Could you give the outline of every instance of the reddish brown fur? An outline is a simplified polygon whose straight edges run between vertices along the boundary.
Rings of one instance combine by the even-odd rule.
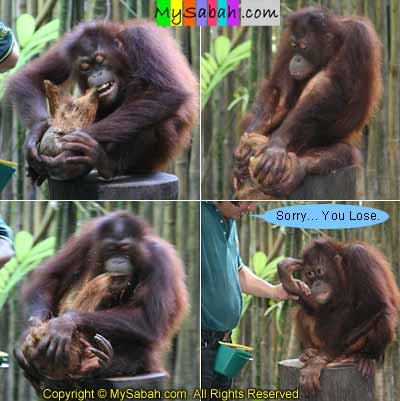
[[[302,279],[311,287],[313,282],[308,279],[304,271],[306,265],[317,268],[322,264],[329,273],[325,273],[324,280],[334,287],[333,294],[326,304],[318,304],[313,297],[298,293],[300,306],[297,317],[300,338],[305,350],[314,349],[317,356],[324,356],[325,365],[318,363],[320,369],[328,363],[344,357],[355,361],[362,360],[382,361],[385,349],[395,338],[400,302],[400,292],[389,264],[384,255],[376,248],[368,244],[359,242],[338,243],[328,237],[313,242],[303,251]],[[293,288],[285,273],[285,268],[294,262],[282,262],[279,268],[283,285],[289,292]],[[311,365],[315,368],[313,358],[306,358],[304,370]]]
[[[49,366],[45,359],[35,359],[36,348],[40,342],[47,334],[49,329],[48,321],[44,321],[32,327],[29,334],[21,346],[23,354],[29,363],[33,364],[40,374],[52,380],[61,380],[71,377],[80,377],[79,371],[84,360],[90,358],[97,358],[87,348],[87,344],[95,345],[90,337],[77,330],[72,334],[71,348],[67,356],[68,360],[61,366],[59,366],[55,369]],[[114,306],[128,289],[129,281],[129,277],[122,274],[104,273],[97,276],[85,283],[77,293],[71,290],[61,302],[61,307],[59,315],[70,311],[79,312],[91,312],[104,309],[104,305]]]
[[[304,315],[314,316],[315,324],[314,332],[304,331],[302,340],[306,343],[313,343],[312,336],[316,335],[322,344],[319,349],[333,356],[343,353],[347,354],[352,345],[358,341],[361,336],[369,340],[360,349],[351,349],[351,353],[361,353],[367,357],[380,360],[387,345],[394,340],[398,317],[398,311],[400,304],[400,293],[389,264],[383,254],[374,247],[368,244],[359,242],[339,243],[329,239],[323,239],[314,242],[304,250],[303,257],[304,263],[310,264],[318,252],[329,252],[328,255],[339,255],[343,258],[341,265],[333,264],[343,286],[342,288],[335,288],[335,298],[327,305],[309,309],[309,305],[302,300],[300,302],[303,306],[298,317],[298,323],[301,328]],[[359,305],[357,311],[353,310],[355,304]],[[356,330],[364,325],[366,330]]]
[[[371,118],[381,96],[382,84],[380,69],[381,63],[381,43],[371,23],[368,19],[360,17],[339,17],[329,13],[328,31],[332,33],[337,41],[338,52],[334,58],[328,63],[324,69],[304,84],[298,84],[288,73],[288,65],[292,55],[292,51],[290,47],[291,25],[292,21],[300,19],[313,9],[304,9],[292,14],[288,19],[287,27],[281,39],[281,43],[270,79],[263,84],[256,105],[263,113],[259,119],[257,132],[267,135],[276,127],[264,129],[269,119],[273,120],[278,103],[283,103],[290,112],[295,110],[303,92],[307,93],[310,85],[314,86],[314,82],[318,80],[321,74],[328,78],[327,87],[315,85],[315,93],[317,99],[319,94],[324,97],[320,100],[303,97],[300,110],[296,110],[297,119],[289,124],[285,124],[286,117],[282,123],[289,126],[284,128],[287,130],[293,127],[296,132],[289,147],[292,151],[303,152],[313,146],[323,146],[345,140],[350,133],[361,130]],[[253,112],[245,119],[244,125],[245,130],[256,117]],[[343,94],[334,93],[333,85],[342,85]],[[274,102],[270,100],[271,93],[281,95]],[[310,121],[311,117],[305,113],[314,112],[312,117],[316,120],[314,124]],[[307,130],[301,124],[313,124]],[[269,102],[273,105],[265,109],[263,105]],[[330,113],[338,109],[334,116]]]
[[[293,152],[306,160],[307,174],[326,174],[338,168],[359,163],[358,148],[362,130],[372,117],[381,96],[382,86],[380,69],[381,65],[381,44],[372,24],[367,18],[357,17],[340,17],[320,8],[305,8],[290,15],[287,20],[286,28],[282,35],[279,48],[270,78],[262,84],[252,112],[248,114],[243,123],[244,132],[256,133],[271,137],[272,141],[268,146],[272,148],[277,141],[283,140],[287,152]],[[317,55],[327,49],[329,62],[322,66],[310,77],[302,81],[296,81],[289,73],[289,65],[294,53],[290,45],[292,32],[296,24],[303,23],[311,30],[308,18],[324,14],[324,31],[332,35],[331,47],[328,46],[324,36],[319,37],[314,33],[314,47],[308,51]],[[239,179],[245,172],[237,171],[234,176]],[[264,192],[268,193],[268,187]]]
[[[171,245],[155,235],[144,221],[127,213],[118,212],[91,220],[78,235],[73,236],[62,249],[34,272],[23,288],[23,299],[29,310],[29,315],[45,321],[64,312],[73,311],[71,316],[79,329],[90,337],[97,333],[109,340],[114,350],[114,356],[111,366],[101,372],[102,377],[163,370],[160,355],[170,344],[172,338],[177,332],[188,309],[188,296],[185,284],[185,276],[182,263]],[[95,295],[96,300],[87,303],[84,296],[79,293],[79,289],[94,291],[89,281],[101,277],[108,279],[105,275],[97,276],[104,272],[103,251],[98,244],[103,235],[102,231],[108,224],[122,224],[129,224],[130,231],[136,240],[130,255],[134,267],[129,288],[117,294],[111,293],[109,288],[103,289],[104,297],[108,299],[109,303]],[[79,305],[65,306],[70,291],[78,293]],[[116,289],[121,288],[116,282]]]
[[[122,80],[124,93],[123,98],[116,107],[98,111],[97,120],[84,131],[101,144],[114,165],[114,175],[146,171],[153,171],[161,168],[184,147],[189,144],[193,127],[197,121],[198,99],[198,83],[188,64],[186,59],[170,33],[150,22],[136,20],[125,24],[103,21],[81,23],[73,32],[69,33],[42,56],[28,64],[23,70],[12,77],[8,87],[8,92],[26,126],[33,130],[30,134],[34,141],[38,140],[38,124],[47,120],[49,116],[46,105],[43,81],[47,79],[58,86],[68,80],[77,81],[83,91],[83,84],[74,73],[74,64],[81,50],[93,43],[101,43],[118,76]]]

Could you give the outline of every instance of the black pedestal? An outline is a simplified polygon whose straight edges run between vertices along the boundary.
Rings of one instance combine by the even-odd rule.
[[[75,180],[65,181],[49,180],[49,192],[51,200],[174,200],[178,199],[179,184],[178,179],[175,175],[159,172],[145,175],[125,176],[116,177],[110,180],[106,180],[98,176],[97,172],[93,172],[88,175]]]
[[[77,391],[82,396],[85,392],[85,399],[95,401],[113,401],[123,399],[127,400],[132,399],[142,401],[150,399],[159,401],[163,399],[163,392],[168,375],[162,372],[155,373],[150,373],[133,376],[78,380],[70,380],[62,382],[53,381],[49,380],[44,383],[44,390],[43,394],[38,394],[42,400],[49,399],[49,394],[51,395],[53,391]]]
[[[162,392],[164,388],[167,377],[166,373],[152,373],[148,374],[144,374],[130,377],[125,377],[98,379],[88,382],[88,386],[93,389],[95,394],[101,389],[101,391],[105,390],[110,398],[106,398],[106,400],[115,400],[119,393],[128,391],[132,393],[135,392],[135,397],[130,399],[141,400],[147,400],[149,399],[162,400]],[[104,398],[95,398],[96,401],[104,400]],[[137,398],[141,391],[143,398]],[[146,396],[146,392],[151,391],[151,393]],[[126,396],[127,400],[130,397]]]
[[[356,365],[351,364],[328,366],[321,371],[321,391],[312,396],[306,396],[300,393],[300,400],[305,401],[376,401],[375,394],[375,380],[374,375],[366,380],[357,369]],[[300,370],[303,365],[298,359],[293,359],[278,362],[279,373],[280,389],[293,390],[299,388],[299,382]]]
[[[307,176],[301,186],[291,193],[288,199],[293,200],[353,200],[357,198],[356,189],[356,185],[357,167],[353,166],[349,166],[338,170],[326,176]]]

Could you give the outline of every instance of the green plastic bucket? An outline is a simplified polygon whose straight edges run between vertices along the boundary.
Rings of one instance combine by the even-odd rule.
[[[4,352],[0,351],[0,368],[8,368],[9,366],[9,361],[8,354]]]
[[[218,349],[214,366],[214,370],[219,373],[228,377],[232,378],[238,375],[243,367],[249,362],[253,360],[251,353],[242,349],[232,347],[222,344],[221,343]]]

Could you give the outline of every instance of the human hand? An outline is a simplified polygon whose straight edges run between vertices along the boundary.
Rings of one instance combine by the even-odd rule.
[[[15,254],[10,242],[6,239],[0,238],[0,268],[4,266],[14,255]]]
[[[295,300],[297,300],[299,297],[296,295],[291,294],[287,292],[284,288],[282,284],[279,284],[275,286],[274,285],[272,299],[277,300],[275,301]]]

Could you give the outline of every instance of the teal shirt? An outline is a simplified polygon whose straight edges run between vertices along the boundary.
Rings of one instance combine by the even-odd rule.
[[[201,202],[201,209],[201,303],[201,311],[202,329],[217,331],[229,331],[236,327],[239,321],[242,309],[242,294],[240,286],[238,272],[242,266],[242,262],[239,251],[237,229],[235,220],[226,220],[212,202]]]
[[[0,63],[4,61],[11,53],[14,45],[14,40],[13,35],[10,29],[0,22]]]

